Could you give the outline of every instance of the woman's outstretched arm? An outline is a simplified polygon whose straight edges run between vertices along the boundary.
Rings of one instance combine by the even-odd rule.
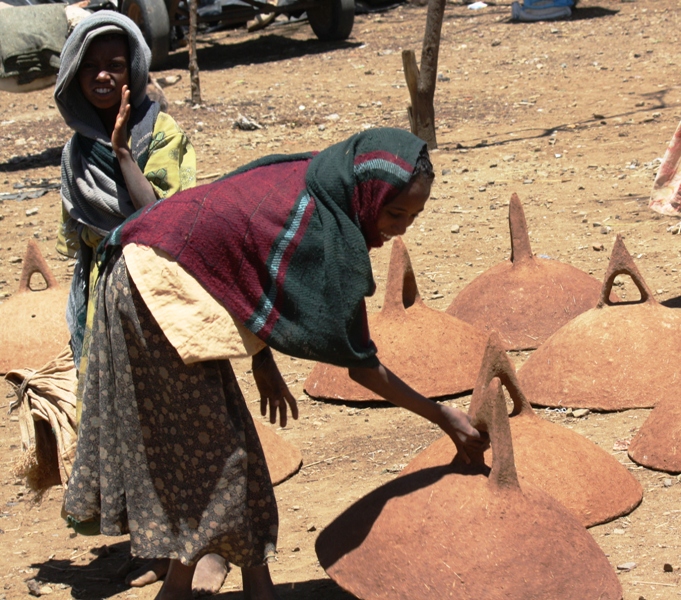
[[[487,436],[483,435],[471,425],[467,415],[459,409],[435,402],[421,395],[405,383],[381,363],[377,368],[350,368],[348,371],[350,378],[394,404],[411,411],[438,425],[452,440],[466,462],[470,461],[467,450],[480,452],[484,450],[488,443]]]

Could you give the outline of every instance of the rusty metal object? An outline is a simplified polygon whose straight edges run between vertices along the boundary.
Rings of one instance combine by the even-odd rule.
[[[302,455],[297,447],[285,440],[268,426],[254,419],[254,424],[260,440],[268,467],[272,484],[276,486],[297,473],[302,464]]]
[[[393,241],[385,298],[381,313],[369,315],[369,327],[372,339],[377,346],[379,359],[400,378],[423,395],[433,398],[458,394],[472,389],[480,366],[486,342],[486,335],[472,326],[444,313],[427,307],[421,299],[407,249],[400,237]],[[317,363],[304,384],[304,391],[314,398],[354,401],[378,401],[383,399],[350,379],[346,369],[330,365]]]
[[[447,313],[475,326],[489,334],[493,331],[498,332],[507,350],[535,349],[559,328],[581,313],[596,306],[600,291],[600,281],[570,265],[558,261],[538,258],[532,253],[523,209],[519,197],[514,192],[509,205],[509,220],[511,240],[511,260],[496,265],[475,279],[459,293],[447,309]]]
[[[529,358],[518,372],[518,377],[523,390],[533,405],[557,407],[587,408],[600,411],[617,411],[635,408],[652,408],[659,399],[677,395],[680,378],[677,364],[673,358],[681,354],[681,311],[664,307],[657,302],[637,269],[619,234],[614,246],[597,307],[584,313],[560,329]],[[641,300],[633,302],[612,302],[609,297],[615,278],[624,273],[631,278],[641,294]]]
[[[676,394],[661,399],[629,445],[628,454],[633,461],[648,468],[673,473],[681,473],[681,404]]]
[[[622,600],[622,590],[616,575],[602,551],[574,515],[548,494],[529,484],[519,485],[514,463],[514,453],[507,410],[499,378],[493,378],[482,394],[472,423],[488,433],[495,452],[490,470],[478,455],[469,466],[458,461],[402,475],[359,500],[331,523],[320,535],[315,546],[322,568],[342,587],[362,600],[441,600],[448,597],[463,600],[498,600],[509,598],[527,600],[568,600],[581,599]]]
[[[543,419],[536,415],[519,385],[514,367],[503,349],[501,341],[496,334],[491,334],[473,395],[472,406],[478,403],[478,399],[493,378],[498,377],[506,388],[514,406],[510,419],[516,467],[521,487],[527,482],[541,489],[559,501],[575,515],[586,528],[604,523],[629,513],[639,505],[643,496],[642,486],[621,463],[589,440],[571,430]],[[408,464],[403,474],[450,463],[456,455],[456,447],[447,435],[427,448]],[[491,463],[491,448],[486,455],[486,463]]]
[[[68,289],[61,288],[53,275],[34,240],[29,240],[23,263],[22,273],[17,293],[0,305],[0,373],[4,374],[14,368],[31,368],[38,369],[58,355],[70,339],[65,317]],[[46,289],[34,292],[30,287],[31,277],[37,273],[41,274],[47,285]]]

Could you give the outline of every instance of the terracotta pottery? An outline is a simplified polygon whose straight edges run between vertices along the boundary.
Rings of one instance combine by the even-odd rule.
[[[470,466],[459,461],[402,475],[359,500],[331,523],[319,536],[315,548],[321,565],[339,585],[362,600],[440,600],[448,598],[459,600],[621,600],[623,589],[603,552],[575,516],[549,495],[530,484],[518,484],[509,420],[500,381],[496,377],[484,391],[481,405],[475,411],[473,425],[488,432],[495,451],[490,471],[480,456],[474,457]]]
[[[272,484],[276,486],[297,473],[302,464],[302,456],[297,447],[285,440],[267,425],[261,423],[256,419],[254,419],[254,424],[260,440],[268,467]]]
[[[600,411],[616,411],[634,408],[649,408],[655,406],[658,400],[677,394],[681,377],[675,357],[681,355],[681,311],[662,306],[654,298],[618,234],[606,274],[598,306],[584,313],[560,329],[529,358],[518,372],[520,384],[533,405],[557,407],[587,408]],[[641,299],[634,302],[613,302],[608,299],[616,276],[622,274],[630,276],[641,294]]]
[[[648,468],[673,473],[681,473],[681,402],[676,394],[661,399],[629,445],[628,452],[629,457],[637,463]]]
[[[596,306],[599,298],[600,284],[598,280],[574,267],[558,261],[538,258],[532,253],[523,209],[518,196],[514,192],[509,205],[509,220],[511,239],[511,259],[493,267],[475,279],[459,293],[447,309],[447,313],[475,326],[489,334],[493,331],[498,331],[506,350],[535,349],[559,328],[581,313]]]
[[[58,355],[70,339],[65,314],[69,290],[59,286],[34,240],[29,240],[18,290],[12,297],[0,305],[0,373],[4,374],[14,368],[39,368]],[[37,292],[30,289],[30,278],[36,273],[42,275],[48,288]]]
[[[368,319],[371,336],[378,349],[378,356],[382,363],[409,385],[423,395],[432,398],[458,394],[472,389],[480,366],[486,342],[486,335],[472,326],[446,314],[427,307],[421,299],[407,249],[400,237],[393,241],[384,305],[380,313],[370,315]],[[353,401],[380,401],[381,397],[351,380],[346,369],[327,364],[317,363],[304,384],[304,391],[314,398]]]
[[[634,510],[641,502],[643,495],[642,486],[623,465],[612,456],[584,437],[571,430],[543,419],[536,415],[519,386],[514,367],[504,351],[499,337],[494,332],[490,337],[473,395],[472,405],[476,405],[480,396],[494,377],[498,377],[506,388],[513,402],[513,409],[510,418],[516,468],[521,485],[529,483],[541,489],[559,501],[575,515],[586,528],[613,520]],[[409,473],[432,467],[447,465],[455,458],[456,448],[448,436],[444,436],[420,453],[402,472]],[[486,463],[491,463],[491,449],[486,452]]]

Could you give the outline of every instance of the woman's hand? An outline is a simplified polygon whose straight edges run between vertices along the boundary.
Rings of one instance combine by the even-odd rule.
[[[280,426],[284,427],[287,423],[287,403],[290,408],[292,418],[298,420],[298,410],[296,401],[287,386],[275,362],[270,348],[267,347],[253,357],[252,362],[253,375],[261,398],[260,403],[261,415],[266,416],[268,403],[269,405],[271,423],[276,423],[278,408],[280,415]]]
[[[127,124],[131,114],[130,95],[131,94],[128,85],[123,85],[121,92],[121,102],[119,111],[115,123],[111,139],[112,147],[116,155],[120,159],[120,152],[130,152],[128,145],[128,139]]]
[[[489,438],[486,433],[482,433],[472,426],[468,415],[459,409],[442,404],[441,406],[442,416],[438,423],[442,429],[452,440],[456,446],[457,452],[466,464],[470,463],[470,457],[469,452],[479,454],[485,451],[489,445]]]

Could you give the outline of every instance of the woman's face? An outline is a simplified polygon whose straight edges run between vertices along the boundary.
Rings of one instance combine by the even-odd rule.
[[[377,225],[380,235],[384,242],[395,236],[403,235],[419,214],[423,211],[425,204],[429,197],[431,189],[432,180],[423,176],[419,176],[410,183],[395,199],[383,206],[379,212]]]
[[[128,70],[129,56],[128,44],[123,36],[114,35],[95,38],[90,44],[79,67],[77,75],[81,90],[86,99],[97,109],[104,110],[119,106],[121,101],[121,92],[123,85],[129,85],[129,74]]]

